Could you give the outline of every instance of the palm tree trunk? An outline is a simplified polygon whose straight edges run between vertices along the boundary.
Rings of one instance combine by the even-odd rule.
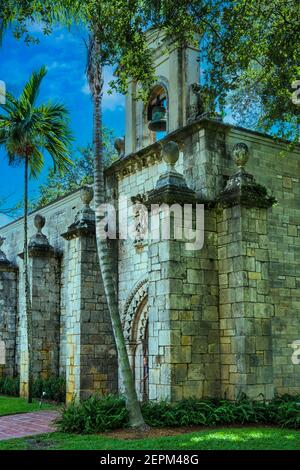
[[[30,289],[29,281],[28,264],[28,170],[29,158],[27,154],[25,157],[25,164],[24,187],[24,247],[23,251],[24,255],[24,275],[25,297],[25,310],[27,325],[27,332],[28,372],[28,391],[27,393],[28,403],[32,403],[32,380],[33,382],[32,373],[32,323],[31,312]]]
[[[103,157],[102,122],[102,68],[99,63],[97,69],[100,76],[96,78],[100,81],[101,85],[98,93],[93,93],[94,115],[94,120],[93,127],[94,137],[93,141],[94,145],[94,196],[96,211],[96,230],[97,248],[104,289],[112,323],[112,327],[116,345],[121,372],[124,383],[127,406],[129,414],[130,425],[135,428],[146,429],[147,427],[142,416],[140,404],[137,398],[133,376],[129,361],[119,313],[117,297],[111,270],[108,243],[101,232],[101,215],[97,214],[97,208],[105,202],[104,171]]]

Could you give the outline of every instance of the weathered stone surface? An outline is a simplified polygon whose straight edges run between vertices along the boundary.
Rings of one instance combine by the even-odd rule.
[[[190,396],[213,396],[235,398],[242,392],[254,398],[263,395],[270,399],[274,393],[300,393],[299,365],[292,362],[293,342],[300,339],[300,187],[299,183],[300,163],[298,148],[283,159],[278,157],[286,145],[274,142],[269,137],[206,119],[187,121],[194,114],[195,98],[176,75],[183,66],[188,68],[189,77],[196,77],[197,68],[193,62],[181,63],[177,49],[168,56],[155,56],[163,84],[168,90],[168,98],[173,111],[169,116],[171,133],[163,141],[153,142],[149,133],[142,103],[134,102],[132,94],[127,97],[127,122],[125,154],[106,170],[107,200],[117,203],[118,196],[127,196],[120,204],[119,213],[123,212],[133,200],[146,200],[149,193],[159,201],[203,201],[205,205],[204,244],[200,250],[187,250],[184,239],[173,236],[171,240],[149,239],[138,245],[130,237],[112,242],[111,258],[122,323],[139,398],[178,400]],[[53,250],[45,250],[45,258],[33,251],[30,259],[36,348],[35,368],[41,375],[50,370],[67,378],[67,400],[74,395],[83,398],[96,391],[104,392],[117,389],[118,365],[96,252],[93,208],[82,206],[78,191],[40,210],[47,219],[45,233]],[[0,272],[0,340],[5,342],[7,364],[0,369],[6,373],[22,371],[26,383],[26,320],[24,316],[23,280],[7,260],[22,268],[22,260],[17,258],[23,247],[23,228],[21,219],[1,229],[1,235],[6,236],[5,255]],[[161,153],[161,143],[176,141],[180,150],[176,171],[167,172]],[[250,154],[247,171],[243,169],[245,144]],[[170,227],[178,229],[179,215],[172,217]],[[186,58],[195,58],[195,51],[188,48]],[[159,224],[152,221],[154,233],[159,234]],[[33,235],[31,214],[29,218],[29,237]],[[119,372],[119,388],[122,392],[122,378]],[[135,93],[135,84],[131,84],[131,93]],[[237,173],[233,157],[240,168]]]

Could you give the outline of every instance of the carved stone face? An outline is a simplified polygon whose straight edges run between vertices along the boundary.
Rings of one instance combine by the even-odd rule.
[[[114,142],[114,146],[117,151],[119,156],[123,156],[125,151],[125,139],[121,138],[116,138]]]
[[[238,167],[244,167],[248,161],[249,159],[249,150],[247,145],[243,143],[237,143],[233,148],[232,152],[233,158],[235,162]]]
[[[0,249],[6,239],[5,237],[1,237],[0,235]]]

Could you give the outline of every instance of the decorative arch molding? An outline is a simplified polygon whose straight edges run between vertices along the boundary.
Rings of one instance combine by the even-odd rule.
[[[167,95],[167,99],[168,99],[169,93],[169,80],[165,77],[161,75],[159,75],[158,74],[157,79],[153,85],[152,89],[153,89],[158,86],[162,86],[166,91]]]
[[[140,312],[140,306],[144,306],[147,300],[148,294],[148,277],[145,277],[136,284],[129,295],[125,303],[123,313],[123,329],[125,340],[127,343],[132,341],[133,331],[133,325],[135,316],[139,309]]]

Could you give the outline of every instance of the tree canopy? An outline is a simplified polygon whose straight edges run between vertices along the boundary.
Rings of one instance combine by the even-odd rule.
[[[292,84],[300,78],[299,47],[297,39],[300,34],[300,4],[292,0],[211,0],[103,0],[60,0],[56,2],[31,0],[24,2],[17,2],[10,0],[1,0],[0,21],[4,27],[11,23],[17,37],[25,36],[26,41],[34,40],[30,33],[30,22],[37,21],[42,23],[46,34],[50,33],[54,24],[61,23],[70,25],[75,21],[96,31],[101,43],[101,58],[104,64],[113,64],[117,66],[117,75],[113,86],[125,91],[130,77],[140,81],[147,89],[154,79],[150,53],[144,33],[147,28],[154,27],[162,29],[178,43],[184,44],[195,40],[195,31],[199,36],[201,48],[202,82],[210,87],[221,110],[229,105],[233,115],[237,116],[240,124],[245,125],[268,132],[280,137],[296,141],[299,137],[300,113],[298,104],[292,101]]]
[[[93,168],[94,162],[93,149],[91,145],[85,147],[79,148],[77,153],[72,159],[73,165],[67,171],[59,172],[54,170],[53,168],[49,168],[47,178],[45,182],[39,186],[39,197],[31,203],[30,208],[34,210],[47,204],[52,202],[59,197],[63,196],[72,191],[78,189],[83,185],[93,185]],[[105,165],[110,164],[117,156],[113,146],[112,140],[113,134],[111,130],[104,128],[104,135],[103,139],[104,145],[104,157]]]

